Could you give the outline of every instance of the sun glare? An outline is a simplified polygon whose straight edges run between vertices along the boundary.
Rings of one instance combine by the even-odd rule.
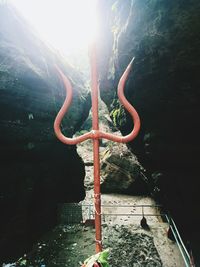
[[[68,55],[76,53],[80,50],[83,50],[87,48],[89,43],[94,40],[97,29],[96,8],[96,0],[11,0],[11,2],[23,15],[34,27],[38,32],[42,38],[58,50]]]

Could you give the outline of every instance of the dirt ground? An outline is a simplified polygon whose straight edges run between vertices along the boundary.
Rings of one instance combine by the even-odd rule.
[[[169,240],[166,236],[165,227],[150,224],[150,230],[146,231],[141,228],[139,224],[114,224],[110,222],[109,224],[103,223],[103,243],[104,249],[109,247],[109,261],[110,267],[114,267],[118,266],[125,267],[138,267],[142,266],[153,267],[183,267],[184,265],[182,261],[176,245],[173,241]],[[86,226],[79,224],[74,225],[59,225],[52,231],[45,236],[35,247],[32,252],[28,257],[27,266],[41,267],[43,263],[47,267],[80,267],[85,259],[94,254],[95,254],[95,229],[91,226]]]
[[[109,248],[109,261],[110,267],[155,267],[184,267],[184,263],[177,246],[175,242],[167,238],[168,224],[164,223],[159,215],[159,210],[155,206],[154,200],[146,196],[133,196],[114,194],[102,194],[102,224],[103,248]],[[41,267],[42,264],[49,267],[80,267],[85,259],[95,254],[95,231],[93,226],[87,227],[82,224],[67,225],[63,219],[62,224],[58,225],[55,229],[46,235],[35,247],[27,262],[28,266]],[[91,141],[82,144],[77,148],[80,155],[84,160],[86,164],[86,176],[85,181],[86,193],[86,197],[82,204],[82,211],[83,221],[93,217],[93,211],[91,207],[89,212],[88,204],[93,205],[93,178],[92,151]],[[140,221],[142,218],[142,205],[144,205],[143,211],[149,227],[148,231],[141,228]],[[101,148],[102,153],[104,148]]]
[[[34,252],[30,257],[27,263],[30,266],[40,267],[43,264],[50,267],[77,267],[81,266],[84,260],[95,253],[94,250],[94,227],[87,227],[80,225],[67,226],[60,226],[54,229],[47,237],[36,246]],[[104,244],[104,248],[109,248],[109,261],[110,267],[120,266],[125,267],[134,267],[141,266],[158,267],[163,266],[158,253],[154,245],[153,238],[149,235],[141,231],[136,232],[128,226],[121,226],[117,225],[113,226],[103,225]]]
[[[109,248],[109,261],[110,267],[185,267],[184,263],[176,243],[167,238],[168,224],[164,223],[159,215],[159,210],[155,206],[154,200],[146,196],[133,196],[114,194],[102,194],[102,216],[103,248]],[[83,261],[95,253],[95,230],[93,226],[85,226],[83,223],[70,225],[63,220],[58,226],[48,233],[38,242],[30,253],[24,257],[25,261],[20,261],[25,264],[19,266],[38,267],[80,267]],[[87,206],[82,206],[82,212],[83,222],[89,218],[92,218],[93,215],[88,213],[88,204],[93,205],[93,178],[92,153],[91,144],[86,142],[84,145],[79,146],[78,151],[86,163],[86,176],[85,181],[86,193],[86,197],[82,204]],[[139,225],[142,218],[142,205],[144,205],[144,215],[149,226],[149,230],[145,230]],[[63,212],[66,206],[63,205]]]
[[[147,235],[151,238],[156,250],[159,255],[162,265],[158,266],[171,267],[181,267],[185,266],[181,255],[177,245],[174,241],[170,240],[167,236],[168,224],[163,222],[160,216],[153,216],[155,215],[159,215],[160,213],[159,209],[155,205],[154,200],[149,197],[141,196],[132,196],[113,194],[102,194],[102,222],[108,225],[114,227],[119,226],[123,228],[124,226],[129,228],[132,233],[137,234],[141,233]],[[146,219],[150,229],[147,231],[141,228],[140,223],[142,216],[142,205],[144,205],[143,209],[144,215]],[[91,203],[92,199],[93,191],[91,190],[87,192],[86,200],[82,203]],[[86,219],[87,216],[87,209],[84,214]],[[150,265],[137,265],[140,266],[152,266]],[[103,214],[111,214],[105,216]]]

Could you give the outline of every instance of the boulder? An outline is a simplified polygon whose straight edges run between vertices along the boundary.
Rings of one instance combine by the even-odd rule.
[[[143,173],[145,170],[140,164],[137,159],[124,144],[117,144],[113,145],[110,145],[104,152],[102,156],[101,165],[101,178],[102,182],[101,185],[101,189],[103,193],[120,193],[140,195],[148,193],[148,189],[144,174]]]

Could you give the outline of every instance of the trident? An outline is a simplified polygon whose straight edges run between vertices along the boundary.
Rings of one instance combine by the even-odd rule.
[[[59,140],[65,144],[71,145],[75,145],[89,139],[93,139],[93,154],[94,176],[94,196],[95,218],[95,247],[97,253],[102,251],[102,244],[101,221],[101,203],[100,180],[100,170],[99,147],[99,140],[104,138],[105,139],[120,143],[125,143],[129,142],[134,139],[137,135],[139,131],[140,127],[140,119],[137,112],[131,104],[127,100],[124,95],[124,89],[126,81],[130,72],[133,61],[132,59],[120,79],[118,86],[118,96],[120,101],[123,105],[125,109],[129,112],[133,120],[134,127],[130,134],[123,136],[116,136],[113,134],[104,132],[99,130],[98,109],[98,93],[99,89],[98,82],[98,78],[96,52],[96,48],[94,43],[90,48],[90,54],[91,80],[91,88],[92,110],[92,130],[89,132],[77,137],[73,138],[69,138],[63,135],[60,128],[60,124],[72,101],[72,86],[69,80],[63,73],[60,68],[56,66],[58,72],[64,84],[66,91],[66,97],[64,103],[61,108],[55,120],[54,125],[54,130],[56,135]]]

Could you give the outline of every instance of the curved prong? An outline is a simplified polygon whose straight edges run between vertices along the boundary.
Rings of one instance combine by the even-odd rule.
[[[87,139],[91,139],[92,137],[92,133],[90,132],[84,134],[84,135],[73,138],[69,138],[63,135],[60,128],[61,122],[70,105],[72,101],[72,86],[69,80],[63,73],[57,65],[56,68],[62,80],[63,80],[64,86],[66,90],[66,97],[64,102],[59,112],[56,117],[56,118],[54,122],[54,130],[57,137],[61,142],[66,143],[64,144],[74,145],[81,142],[86,140]]]
[[[125,109],[129,112],[132,118],[134,123],[134,127],[130,134],[129,134],[125,136],[117,136],[109,133],[99,132],[100,138],[104,138],[115,142],[124,143],[130,142],[132,140],[138,135],[140,128],[140,119],[138,114],[134,107],[130,104],[124,95],[124,90],[126,81],[130,72],[134,58],[133,58],[127,67],[122,76],[119,82],[118,87],[118,96],[120,101],[123,105]]]

